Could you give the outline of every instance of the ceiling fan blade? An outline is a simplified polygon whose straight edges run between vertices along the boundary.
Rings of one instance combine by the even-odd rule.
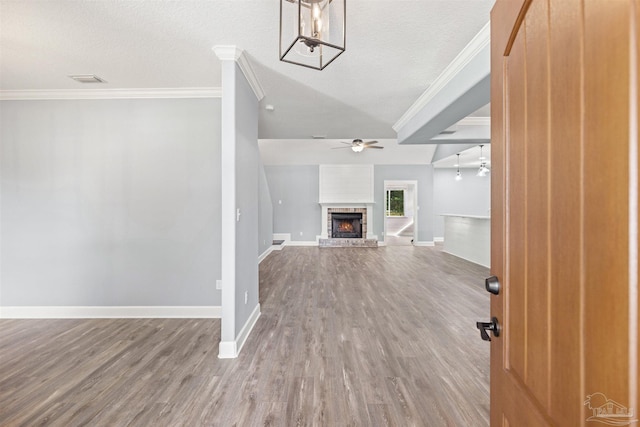
[[[351,142],[338,141],[341,143],[346,144],[351,146],[352,145],[354,144]]]
[[[373,141],[364,142],[363,146],[367,146],[371,145],[379,143],[378,142],[377,140],[373,140]]]
[[[363,148],[372,149],[384,149],[384,147],[380,146],[366,146]]]

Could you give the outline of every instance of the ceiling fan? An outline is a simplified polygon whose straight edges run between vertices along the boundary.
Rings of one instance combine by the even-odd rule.
[[[333,147],[333,149],[350,148],[355,152],[361,152],[366,148],[381,149],[385,148],[381,146],[373,146],[379,142],[375,140],[364,142],[360,139],[355,139],[351,142],[339,141],[344,144],[349,145],[349,147]]]

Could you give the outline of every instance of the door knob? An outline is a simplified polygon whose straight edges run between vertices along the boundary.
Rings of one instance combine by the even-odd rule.
[[[491,341],[491,337],[489,335],[487,331],[491,331],[495,337],[499,337],[501,329],[500,325],[496,317],[492,317],[491,322],[476,322],[476,326],[480,331],[481,338],[486,341]]]
[[[500,284],[498,279],[495,275],[485,279],[485,286],[487,291],[492,294],[497,295],[499,294],[500,290]]]

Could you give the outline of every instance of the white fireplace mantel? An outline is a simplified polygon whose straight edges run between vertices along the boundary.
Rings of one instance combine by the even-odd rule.
[[[366,209],[367,217],[367,228],[366,239],[377,239],[377,236],[372,233],[374,221],[373,220],[373,202],[367,203],[369,202],[361,203],[363,202],[353,203],[328,203],[320,202],[322,210],[321,217],[322,225],[320,239],[329,239],[327,221],[329,208],[351,208]]]
[[[322,208],[321,220],[322,222],[320,239],[328,239],[328,208],[343,208],[366,209],[366,239],[378,239],[373,233],[374,227],[373,215],[374,195],[374,166],[369,164],[351,165],[339,165],[319,165],[319,203]]]

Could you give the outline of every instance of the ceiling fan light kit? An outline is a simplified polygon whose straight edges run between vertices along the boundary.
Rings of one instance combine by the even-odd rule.
[[[376,146],[373,144],[379,144],[376,140],[364,142],[363,140],[359,139],[355,139],[351,142],[347,142],[341,141],[340,142],[349,146],[350,147],[333,147],[333,149],[350,148],[352,149],[352,151],[357,153],[361,152],[365,149],[381,149],[385,148],[381,146]]]
[[[280,60],[286,62],[318,70],[322,70],[345,51],[346,41],[346,0],[280,0],[280,29],[279,50]]]

